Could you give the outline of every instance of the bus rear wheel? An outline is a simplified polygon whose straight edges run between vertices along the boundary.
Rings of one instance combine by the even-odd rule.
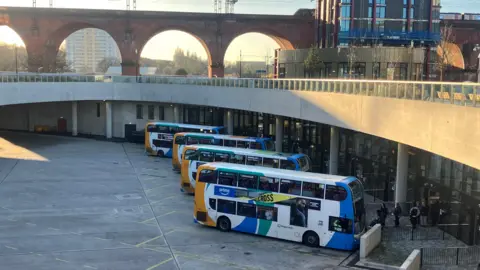
[[[311,231],[307,231],[303,236],[303,243],[308,246],[313,247],[318,247],[319,245],[319,237],[316,232]]]
[[[159,157],[163,157],[162,158],[165,156],[163,151],[161,150],[160,149],[157,153],[158,158]]]
[[[231,224],[230,220],[226,217],[222,216],[217,221],[217,228],[222,231],[225,232],[227,232],[231,230]]]

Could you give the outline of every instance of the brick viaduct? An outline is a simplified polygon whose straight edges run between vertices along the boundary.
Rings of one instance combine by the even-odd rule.
[[[224,56],[229,45],[237,36],[250,32],[257,32],[267,35],[277,42],[281,49],[307,48],[311,46],[314,41],[314,17],[308,14],[303,15],[298,12],[293,16],[277,15],[216,14],[202,13],[130,11],[78,9],[25,8],[11,7],[0,7],[0,25],[7,25],[21,37],[26,47],[28,58],[28,68],[30,72],[48,72],[54,69],[56,56],[61,43],[71,34],[78,30],[86,28],[99,28],[110,34],[117,44],[122,58],[122,75],[133,75],[138,74],[138,62],[142,49],[149,40],[157,34],[169,30],[178,30],[186,32],[194,36],[203,46],[207,52],[209,76],[224,77]]]

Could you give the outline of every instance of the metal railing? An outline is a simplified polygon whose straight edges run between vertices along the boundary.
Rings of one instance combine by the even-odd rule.
[[[437,248],[421,248],[421,266],[432,265],[440,265],[444,266],[449,265],[465,265],[463,266],[472,265],[476,265],[480,263],[480,246],[468,246],[470,247]]]
[[[417,229],[413,229],[410,227],[384,227],[382,234],[382,240],[387,241],[395,242],[396,241],[416,241],[439,240],[454,240],[455,238],[449,233],[447,228],[452,225],[446,224],[439,224],[435,227],[422,228],[419,224]],[[402,218],[408,218],[407,216]]]
[[[26,83],[30,82],[43,83],[88,82],[95,83],[135,83],[158,84],[174,84],[219,87],[259,88],[277,90],[309,91],[348,94],[423,101],[428,102],[436,102],[467,106],[480,107],[480,83],[462,83],[418,81],[391,81],[371,80],[313,79],[275,79],[227,78],[185,77],[163,76],[123,76],[91,75],[87,76],[64,74],[20,74],[18,75],[0,75],[0,83]]]

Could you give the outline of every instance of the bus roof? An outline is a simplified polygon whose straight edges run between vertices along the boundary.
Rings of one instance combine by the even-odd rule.
[[[340,182],[348,183],[357,179],[353,177],[334,175],[315,173],[281,169],[264,167],[258,166],[244,165],[228,163],[218,162],[214,162],[212,163],[208,163],[203,165],[217,169],[223,169],[236,171],[241,172],[257,173],[284,179],[287,179],[298,180],[316,182],[333,182],[331,183]]]
[[[176,133],[176,135],[190,136],[195,137],[209,138],[220,139],[239,139],[245,141],[250,141],[267,140],[271,140],[271,138],[262,138],[254,137],[240,136],[221,134],[208,134],[204,133],[186,132],[179,132],[181,133]]]
[[[306,155],[302,154],[285,153],[270,151],[253,149],[243,148],[229,147],[210,145],[206,145],[199,144],[195,145],[189,145],[186,147],[194,148],[198,150],[213,150],[226,152],[230,152],[241,155],[252,155],[264,157],[277,158],[285,159],[289,157],[297,158]]]
[[[225,128],[222,126],[211,126],[199,125],[185,124],[181,123],[165,122],[150,122],[146,124],[149,125],[165,126],[174,127],[190,128],[201,129],[205,129],[210,130],[217,129],[221,129]]]

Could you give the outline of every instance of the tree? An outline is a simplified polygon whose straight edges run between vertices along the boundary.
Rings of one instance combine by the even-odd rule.
[[[443,28],[441,28],[440,33],[440,40],[437,46],[437,53],[436,57],[435,66],[436,70],[440,73],[440,81],[443,81],[445,72],[447,68],[453,65],[454,58],[455,54],[454,47],[455,46],[452,26],[445,24]]]
[[[182,68],[178,69],[175,73],[175,75],[181,76],[185,76],[189,74],[188,73],[184,68]]]
[[[60,73],[73,72],[72,63],[68,62],[66,58],[66,54],[64,50],[59,50],[56,56],[55,62],[53,65],[47,66],[43,66],[39,67],[38,72],[49,73]],[[36,56],[26,55],[25,56],[20,62],[23,70],[28,70],[28,58],[33,58]]]
[[[353,78],[352,77],[354,70],[355,64],[357,60],[357,49],[355,45],[350,43],[347,49],[347,55],[348,65],[349,71],[348,69],[349,78]]]
[[[306,58],[304,61],[305,70],[306,70],[310,78],[316,72],[320,73],[323,68],[324,68],[324,64],[321,60],[320,51],[320,49],[314,46],[312,46],[309,50]]]
[[[120,59],[114,58],[103,58],[97,65],[97,72],[103,73],[107,72],[108,68],[112,66],[119,66],[121,63]]]
[[[27,53],[25,48],[23,47],[2,43],[0,43],[0,71],[8,71],[15,72],[18,68],[18,71],[27,71],[23,64],[23,61],[26,57]]]

